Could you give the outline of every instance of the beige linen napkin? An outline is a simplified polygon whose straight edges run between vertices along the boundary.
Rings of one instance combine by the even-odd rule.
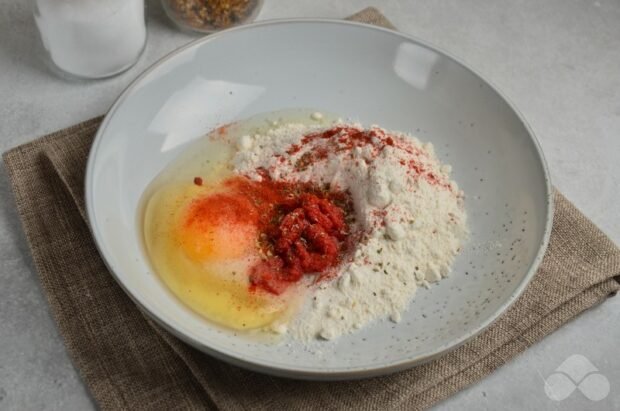
[[[549,248],[540,269],[522,296],[501,318],[480,335],[442,358],[410,370],[379,378],[345,382],[304,382],[266,376],[234,367],[203,354],[184,344],[142,315],[109,274],[93,243],[84,217],[83,184],[87,155],[101,118],[96,118],[16,148],[4,154],[4,160],[13,188],[17,206],[43,288],[70,355],[101,409],[135,409],[314,410],[354,410],[424,409],[482,378],[583,311],[603,301],[620,288],[614,277],[620,275],[620,250],[561,194],[556,194],[556,211]],[[372,7],[357,14],[352,19],[391,27],[390,23]]]

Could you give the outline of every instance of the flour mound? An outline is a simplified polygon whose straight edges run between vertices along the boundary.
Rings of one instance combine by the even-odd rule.
[[[288,327],[289,334],[303,342],[319,338],[328,340],[354,331],[377,319],[387,318],[398,323],[419,286],[427,287],[448,275],[454,259],[467,235],[463,196],[456,183],[450,179],[451,167],[440,163],[435,154],[433,146],[405,133],[390,131],[374,126],[367,129],[358,124],[339,123],[331,127],[284,124],[261,134],[240,137],[237,143],[238,150],[233,159],[234,172],[259,181],[265,172],[273,179],[294,182],[311,182],[351,193],[354,204],[356,220],[354,230],[363,233],[355,251],[342,265],[334,280],[318,283],[307,306]],[[287,328],[277,324],[278,332],[285,332]]]

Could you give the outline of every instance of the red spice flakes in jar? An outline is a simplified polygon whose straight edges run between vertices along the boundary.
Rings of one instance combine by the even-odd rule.
[[[262,1],[258,0],[163,0],[164,9],[173,20],[182,27],[204,32],[209,32],[226,28],[249,21],[255,16],[262,5]]]
[[[203,184],[203,179],[200,177],[195,177],[193,181],[195,185],[200,186],[204,185]]]

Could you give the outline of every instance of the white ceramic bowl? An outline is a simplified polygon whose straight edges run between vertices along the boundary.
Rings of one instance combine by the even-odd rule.
[[[198,40],[170,54],[138,77],[116,101],[98,131],[89,159],[86,182],[86,203],[92,231],[100,252],[116,279],[141,309],[178,337],[204,352],[245,367],[282,376],[317,379],[361,378],[401,370],[443,354],[480,332],[499,316],[524,290],[541,260],[551,231],[552,197],[548,173],[537,141],[519,113],[495,88],[457,60],[419,40],[388,30],[356,23],[325,20],[290,20],[260,23],[232,29]],[[310,349],[293,341],[272,345],[249,341],[198,317],[177,300],[150,270],[140,243],[138,203],[144,188],[187,144],[220,125],[260,113],[296,107],[320,109],[391,129],[409,131],[434,144],[440,158],[453,166],[453,176],[465,192],[471,237],[456,262],[451,276],[428,290],[421,289],[400,323],[380,322],[332,342],[318,342]]]

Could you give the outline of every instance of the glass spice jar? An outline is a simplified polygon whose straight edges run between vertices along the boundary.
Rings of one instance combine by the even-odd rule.
[[[42,41],[46,62],[55,73],[68,78],[96,79],[109,77],[121,73],[134,65],[141,55],[145,47],[147,37],[144,0],[32,0],[34,18]]]
[[[263,0],[162,0],[162,4],[167,14],[177,26],[183,30],[205,33],[210,33],[245,23],[253,21],[256,17],[263,5]]]

